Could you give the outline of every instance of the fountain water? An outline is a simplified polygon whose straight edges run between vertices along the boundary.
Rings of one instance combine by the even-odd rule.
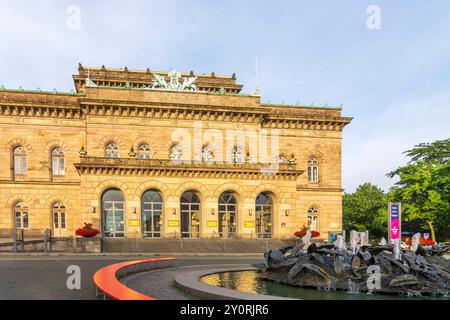
[[[314,287],[328,290],[332,289],[352,292],[399,293],[418,292],[422,294],[443,296],[450,291],[450,261],[443,255],[450,250],[450,246],[442,244],[422,248],[419,243],[416,251],[402,251],[399,240],[391,244],[377,245],[361,244],[361,233],[352,230],[349,247],[340,235],[333,244],[319,245],[312,243],[308,234],[295,246],[285,246],[281,248],[267,251],[264,256],[265,263],[260,269],[260,277],[282,283],[302,287]]]
[[[353,280],[349,279],[348,278],[347,287],[347,291],[345,291],[349,294],[359,294],[360,292],[356,284]]]

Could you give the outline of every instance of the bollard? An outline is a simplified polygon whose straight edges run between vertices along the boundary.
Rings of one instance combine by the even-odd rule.
[[[16,224],[14,224],[13,229],[13,252],[16,253],[17,253],[17,228]]]
[[[45,229],[44,232],[44,253],[48,253],[48,229]]]
[[[24,229],[20,229],[21,235],[21,251],[23,254],[24,250],[25,241],[24,236]]]

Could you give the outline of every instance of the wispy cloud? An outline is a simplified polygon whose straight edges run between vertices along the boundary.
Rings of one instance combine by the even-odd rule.
[[[80,1],[26,1],[0,0],[0,27],[2,31],[0,58],[0,83],[10,87],[40,88],[70,90],[73,86],[70,74],[76,71],[77,63],[96,65],[164,70],[174,67],[187,71],[223,74],[237,73],[239,82],[245,84],[247,93],[253,91],[255,80],[253,73],[255,56],[259,59],[259,77],[263,100],[325,104],[344,104],[344,115],[354,116],[354,121],[344,131],[343,165],[344,187],[349,191],[366,181],[372,181],[386,189],[393,183],[385,174],[405,162],[402,152],[418,143],[449,137],[450,81],[450,2],[443,0],[430,0],[423,4],[404,0],[394,1],[376,1],[381,8],[382,28],[378,32],[366,28],[366,7],[374,2],[367,0],[349,2],[327,1],[314,2],[306,1],[263,2],[254,0],[244,1],[158,1]],[[66,29],[67,7],[74,4],[81,8],[81,30]]]

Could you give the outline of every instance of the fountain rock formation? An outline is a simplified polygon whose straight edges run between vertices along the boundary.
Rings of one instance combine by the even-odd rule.
[[[386,244],[378,245],[361,245],[359,235],[354,233],[349,249],[340,237],[334,244],[317,246],[315,242],[308,245],[309,239],[305,239],[307,246],[301,241],[295,246],[287,245],[277,249],[267,251],[264,255],[264,264],[260,266],[260,277],[267,279],[295,286],[319,288],[329,290],[340,290],[356,292],[369,292],[416,295],[448,295],[450,291],[450,261],[443,256],[450,250],[449,245],[437,245],[430,247],[422,247],[418,245],[415,251],[402,251],[399,245]]]

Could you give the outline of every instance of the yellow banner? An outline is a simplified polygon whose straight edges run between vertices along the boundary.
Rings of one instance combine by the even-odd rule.
[[[168,222],[168,226],[171,227],[178,227],[179,225],[179,220],[169,220]]]
[[[249,228],[253,228],[255,224],[254,225],[254,221],[245,221],[244,223],[244,227]]]
[[[128,225],[131,226],[138,226],[140,225],[140,221],[138,220],[128,220]]]
[[[210,227],[217,227],[217,221],[207,221],[207,226]]]

